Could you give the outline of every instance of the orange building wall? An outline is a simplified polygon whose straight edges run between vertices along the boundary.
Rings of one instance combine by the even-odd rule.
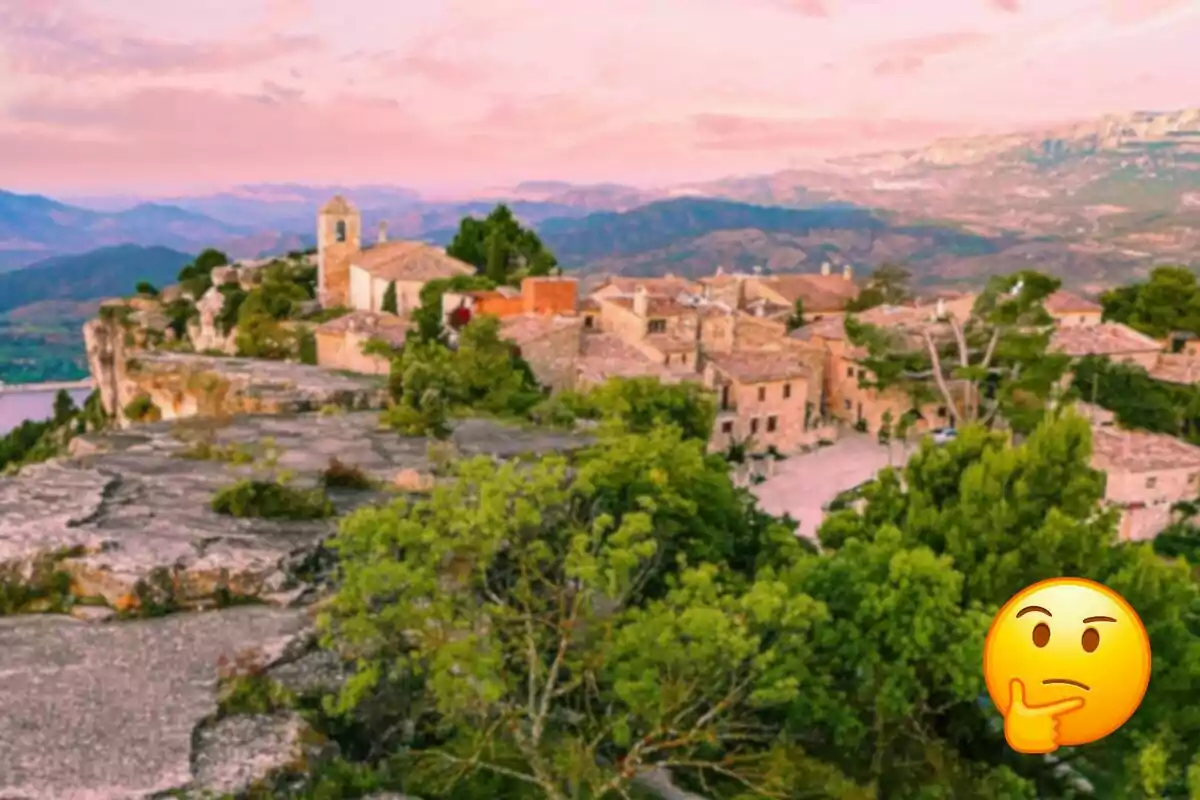
[[[523,312],[522,296],[506,297],[496,292],[476,293],[474,306],[472,310],[475,315],[491,315],[502,318],[514,316]]]
[[[575,312],[577,307],[577,280],[554,277],[528,277],[521,282],[521,293],[522,309],[524,313],[549,314],[570,314]]]

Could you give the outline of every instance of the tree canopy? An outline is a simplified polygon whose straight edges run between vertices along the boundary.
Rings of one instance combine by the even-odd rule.
[[[851,300],[846,307],[847,311],[863,311],[882,305],[901,305],[908,302],[912,299],[910,288],[911,273],[900,265],[884,261],[869,277],[857,297]]]
[[[499,204],[482,220],[468,216],[461,221],[458,231],[446,250],[448,254],[473,266],[495,284],[516,284],[524,276],[542,276],[551,274],[557,266],[557,261],[551,252],[545,248],[537,234],[519,223],[507,205]]]
[[[1105,292],[1101,297],[1105,320],[1122,323],[1155,338],[1162,338],[1174,332],[1188,332],[1200,336],[1200,288],[1195,275],[1190,269],[1180,266],[1161,266],[1154,269],[1147,281],[1121,286]]]

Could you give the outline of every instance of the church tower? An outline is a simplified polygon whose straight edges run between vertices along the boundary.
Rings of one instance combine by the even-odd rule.
[[[324,308],[349,305],[350,279],[349,272],[352,259],[360,252],[361,236],[361,217],[359,211],[341,195],[336,195],[318,211],[317,229],[318,298]]]

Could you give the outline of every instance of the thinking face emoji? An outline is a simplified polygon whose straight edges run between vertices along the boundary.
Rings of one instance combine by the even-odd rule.
[[[1046,754],[1061,746],[1075,746],[1099,740],[1122,726],[1137,709],[1147,688],[1151,669],[1151,653],[1148,635],[1137,613],[1121,596],[1102,585],[1085,579],[1065,578],[1039,582],[1020,591],[999,610],[986,637],[984,655],[985,680],[991,699],[1004,716],[1006,738],[1015,751]]]

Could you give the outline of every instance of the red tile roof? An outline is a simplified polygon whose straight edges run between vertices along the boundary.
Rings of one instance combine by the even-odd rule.
[[[1158,381],[1186,385],[1200,383],[1200,357],[1187,354],[1169,354],[1165,353],[1160,355],[1157,362],[1148,372],[1151,377]]]
[[[1058,290],[1045,299],[1044,305],[1047,311],[1052,314],[1074,313],[1094,313],[1103,311],[1102,306],[1091,300],[1074,293],[1064,290]]]
[[[384,341],[395,347],[403,346],[411,323],[408,318],[385,313],[359,310],[348,313],[328,321],[315,328],[314,333],[326,335],[344,335],[348,333]]]
[[[576,317],[536,314],[520,314],[501,319],[500,328],[500,336],[520,346],[561,330],[572,327],[582,327],[582,320]]]
[[[393,241],[380,244],[363,251],[351,259],[352,264],[383,280],[414,281],[427,281],[458,276],[475,274],[474,267],[448,255],[441,249],[422,242],[408,241]]]
[[[839,275],[794,274],[757,277],[750,280],[750,288],[754,293],[756,284],[768,289],[781,297],[789,305],[793,305],[797,299],[802,300],[806,313],[819,313],[843,310],[847,302],[858,295],[860,289],[854,282]]]
[[[1161,350],[1161,343],[1120,323],[1099,323],[1101,324],[1063,327],[1056,329],[1051,340],[1051,349],[1073,357],[1080,357],[1090,355],[1116,355],[1151,352]]]
[[[757,352],[735,352],[730,354],[710,357],[709,362],[716,370],[739,383],[748,384],[773,382],[811,376],[811,370],[806,366],[799,363],[795,357],[784,354]]]
[[[1109,427],[1095,427],[1093,431],[1093,464],[1097,469],[1133,472],[1144,472],[1167,469],[1200,468],[1200,448],[1176,438],[1163,434],[1127,430]]]
[[[677,316],[694,312],[695,308],[678,302],[672,298],[650,294],[647,298],[647,315],[656,317]],[[611,303],[627,310],[633,310],[634,298],[622,296],[615,297],[604,297],[603,301]]]

